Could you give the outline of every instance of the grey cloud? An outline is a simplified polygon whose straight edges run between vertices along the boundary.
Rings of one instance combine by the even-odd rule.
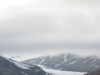
[[[99,26],[100,22],[99,20],[100,16],[99,4],[99,0],[94,1],[86,0],[88,1],[80,0],[56,0],[47,0],[40,0],[40,1],[35,4],[36,3],[31,3],[24,5],[16,6],[7,8],[4,10],[0,9],[3,11],[0,14],[1,18],[0,19],[0,53],[9,53],[7,54],[16,53],[34,53],[32,54],[38,53],[42,54],[41,52],[45,51],[46,53],[48,52],[52,53],[52,51],[57,52],[72,50],[74,54],[76,50],[78,53],[79,54],[85,50],[89,51],[88,53],[92,51],[96,51],[98,55],[98,53],[100,49],[100,25]]]

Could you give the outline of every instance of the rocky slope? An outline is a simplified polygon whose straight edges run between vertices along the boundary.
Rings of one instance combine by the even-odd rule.
[[[100,75],[100,70],[98,70],[96,71],[85,74],[86,75]]]
[[[86,72],[90,72],[100,69],[100,59],[96,57],[92,56],[87,57],[83,57],[72,54],[63,53],[63,54],[56,55],[52,56],[46,56],[35,58],[28,60],[24,61],[24,63],[33,64],[39,65],[43,65],[49,67],[49,68],[58,69],[66,71],[75,71]]]
[[[43,69],[39,67],[34,65],[29,65],[24,63],[20,63],[16,61],[10,59],[2,56],[0,56],[0,75],[47,75],[47,73],[46,72],[42,70]]]

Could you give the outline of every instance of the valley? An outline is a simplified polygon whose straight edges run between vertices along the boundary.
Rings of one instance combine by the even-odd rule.
[[[64,71],[52,69],[46,68],[45,66],[39,65],[38,66],[40,67],[45,71],[49,73],[52,73],[52,75],[83,75],[87,72],[78,72],[68,71]]]

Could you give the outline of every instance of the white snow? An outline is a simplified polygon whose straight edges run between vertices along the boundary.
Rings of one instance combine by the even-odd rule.
[[[8,58],[5,58],[12,63],[13,63],[13,60],[12,60]]]
[[[68,58],[67,57],[67,53],[63,56],[64,60],[62,63],[55,65],[55,67],[56,67],[66,62],[67,60],[71,58],[72,57]],[[77,62],[75,61],[70,64]]]
[[[42,70],[40,69],[36,69],[38,70],[34,70],[38,72]]]
[[[12,60],[9,58],[2,56],[5,60],[6,59],[20,68],[25,69],[30,69],[30,67],[35,67],[33,66],[32,66],[22,63]]]
[[[54,66],[56,67],[60,65],[61,64],[57,64],[57,65]]]
[[[72,62],[68,64],[66,65],[69,65],[74,64],[76,61],[76,60]]]
[[[41,60],[40,64],[42,64],[44,62],[45,58],[45,57]]]
[[[64,60],[61,64],[65,62],[66,62],[67,58],[66,60],[67,54],[67,53],[63,56]]]
[[[54,75],[83,75],[87,72],[78,72],[66,71],[56,70],[52,69],[48,69],[43,66],[39,65],[38,66],[42,67],[43,70],[47,72],[52,73]]]
[[[31,61],[30,64],[34,64],[35,63],[37,59],[35,59]]]
[[[42,69],[47,72],[52,73],[55,75],[83,75],[86,74],[81,72],[77,72],[65,71],[55,70],[51,69]]]
[[[13,61],[14,64],[20,68],[25,69],[30,69],[30,67],[34,67],[23,63],[18,63],[20,62]]]
[[[13,61],[9,58],[6,57],[2,55],[3,56],[0,55],[2,57],[5,59],[6,59],[12,63]]]
[[[51,56],[50,60],[52,60],[53,56]]]
[[[66,62],[67,58],[65,57],[67,57],[67,53],[63,56],[64,60],[62,63],[54,65],[56,66],[54,67],[56,67]]]
[[[34,63],[33,62],[33,61],[34,60],[30,61],[30,64]]]
[[[98,59],[96,59],[94,60],[89,64],[95,63],[94,62]]]
[[[88,60],[89,59],[85,60],[82,64],[86,63]]]
[[[96,64],[95,62],[92,66],[96,65]]]

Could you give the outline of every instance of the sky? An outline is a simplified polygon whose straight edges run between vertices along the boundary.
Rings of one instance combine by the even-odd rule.
[[[100,0],[0,0],[0,54],[11,57],[18,57],[23,56],[24,59],[28,58],[32,57],[31,58],[44,55],[52,54],[56,54],[64,52],[71,53],[73,53],[81,55],[86,55],[84,56],[91,55],[96,55],[100,57],[100,11]]]

